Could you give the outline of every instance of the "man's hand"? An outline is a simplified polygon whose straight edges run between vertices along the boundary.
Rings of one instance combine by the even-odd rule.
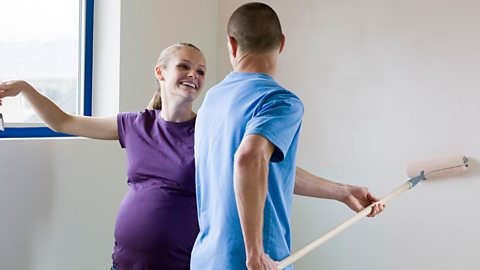
[[[369,192],[367,188],[363,187],[353,186],[348,185],[347,188],[348,191],[346,195],[342,200],[348,207],[357,212],[361,211],[365,208],[372,204],[377,202],[380,200]],[[373,217],[380,213],[385,209],[385,205],[379,203],[374,205],[371,212],[367,217]]]
[[[361,211],[373,203],[380,201],[369,192],[367,188],[339,183],[323,178],[316,176],[297,166],[296,173],[295,188],[294,193],[298,195],[336,200],[342,202],[356,212]],[[368,216],[373,217],[380,213],[384,210],[385,206],[384,204],[375,204],[371,212]]]
[[[278,262],[274,261],[267,255],[263,253],[263,254],[256,256],[252,256],[248,258],[247,259],[247,266],[248,270],[277,270],[277,268]]]

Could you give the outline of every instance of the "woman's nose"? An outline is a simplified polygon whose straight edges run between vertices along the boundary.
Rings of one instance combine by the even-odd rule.
[[[198,75],[195,70],[189,70],[188,75],[189,77],[196,78],[198,77]]]

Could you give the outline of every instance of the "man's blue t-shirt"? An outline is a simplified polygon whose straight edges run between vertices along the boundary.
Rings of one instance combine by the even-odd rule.
[[[197,203],[200,231],[192,251],[191,270],[246,269],[246,259],[244,243],[234,194],[233,177],[234,155],[244,137],[253,134],[261,135],[276,146],[269,164],[268,189],[264,213],[263,239],[265,252],[273,259],[278,261],[288,256],[290,252],[290,214],[296,167],[295,165],[297,145],[303,113],[303,106],[299,98],[278,84],[269,75],[256,73],[240,73],[232,72],[224,80],[209,91],[197,117],[195,133],[195,156]]]

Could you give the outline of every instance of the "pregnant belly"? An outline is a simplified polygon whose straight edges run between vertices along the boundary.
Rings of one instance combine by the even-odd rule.
[[[115,237],[116,245],[124,249],[132,250],[154,254],[170,253],[184,254],[189,257],[198,231],[198,226],[196,210],[195,197],[175,194],[173,194],[159,187],[151,187],[147,188],[140,188],[133,190],[129,190],[122,203],[117,218],[115,228]]]

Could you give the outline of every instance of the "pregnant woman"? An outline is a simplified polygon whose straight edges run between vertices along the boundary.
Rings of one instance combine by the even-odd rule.
[[[154,110],[122,113],[111,117],[86,117],[67,114],[49,99],[41,94],[27,82],[20,80],[0,82],[0,105],[3,97],[15,96],[21,93],[32,106],[41,119],[51,128],[59,132],[96,139],[111,140],[118,140],[121,146],[126,149],[128,164],[128,191],[121,204],[117,217],[114,236],[115,240],[112,269],[127,270],[144,270],[148,269],[185,270],[189,269],[191,249],[198,231],[195,196],[194,138],[195,114],[192,109],[192,103],[198,96],[204,84],[206,71],[205,59],[201,51],[192,44],[180,43],[166,48],[160,55],[154,71],[160,87],[155,94]]]

